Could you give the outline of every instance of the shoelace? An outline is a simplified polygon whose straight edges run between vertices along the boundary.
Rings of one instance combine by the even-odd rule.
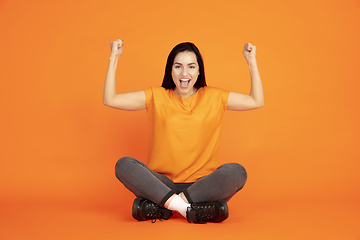
[[[162,218],[163,214],[160,208],[155,204],[150,204],[146,207],[148,207],[147,215],[150,219],[151,217],[151,222],[154,223],[159,219],[161,222],[162,220]]]
[[[213,218],[214,218],[215,212],[215,207],[213,206],[205,206],[201,207],[196,207],[195,212],[196,210],[196,219],[195,223],[197,223],[202,224],[207,222]]]

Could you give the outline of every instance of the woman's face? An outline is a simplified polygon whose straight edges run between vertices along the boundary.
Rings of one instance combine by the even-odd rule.
[[[199,73],[199,67],[195,53],[189,51],[185,51],[177,54],[174,61],[172,68],[172,72],[171,74],[174,82],[176,86],[174,90],[176,93],[185,98],[193,95],[196,91],[194,84],[196,83]]]

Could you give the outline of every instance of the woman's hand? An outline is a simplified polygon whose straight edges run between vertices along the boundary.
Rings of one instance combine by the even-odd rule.
[[[124,41],[120,39],[118,39],[118,40],[110,42],[111,50],[111,56],[113,56],[117,58],[119,58],[123,51]]]
[[[246,43],[244,46],[243,50],[243,54],[245,58],[247,61],[252,60],[256,60],[256,46],[255,46],[250,43]]]

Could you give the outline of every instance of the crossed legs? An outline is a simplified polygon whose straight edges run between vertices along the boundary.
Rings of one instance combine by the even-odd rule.
[[[210,202],[218,199],[222,199],[227,202],[244,186],[247,178],[246,170],[240,164],[234,163],[229,163],[222,165],[210,174],[201,178],[194,183],[182,184],[178,184],[173,182],[167,177],[159,173],[153,171],[140,161],[131,157],[123,157],[116,163],[115,172],[116,176],[123,184],[126,188],[135,194],[135,196],[147,199],[157,204],[162,207],[168,208],[173,199],[178,196],[186,203]]]

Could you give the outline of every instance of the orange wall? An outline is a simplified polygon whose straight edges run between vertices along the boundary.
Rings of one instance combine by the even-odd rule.
[[[0,4],[0,85],[1,114],[0,123],[0,159],[1,163],[0,176],[1,195],[3,200],[85,201],[94,203],[115,202],[122,196],[131,196],[115,178],[113,171],[116,160],[126,154],[145,161],[147,153],[147,111],[125,112],[105,107],[102,103],[102,93],[110,49],[109,42],[118,38],[125,39],[125,49],[119,63],[117,87],[119,92],[133,91],[160,85],[168,52],[178,43],[191,40],[199,47],[204,57],[208,84],[229,90],[248,93],[250,84],[248,70],[241,52],[244,43],[251,42],[257,46],[258,62],[265,90],[265,107],[255,111],[225,113],[220,162],[236,161],[243,164],[249,172],[249,180],[241,196],[245,198],[329,197],[359,198],[360,167],[359,138],[360,134],[359,91],[360,34],[358,27],[360,20],[360,3],[356,0],[334,1],[264,1],[144,1],[48,1],[2,0]]]

